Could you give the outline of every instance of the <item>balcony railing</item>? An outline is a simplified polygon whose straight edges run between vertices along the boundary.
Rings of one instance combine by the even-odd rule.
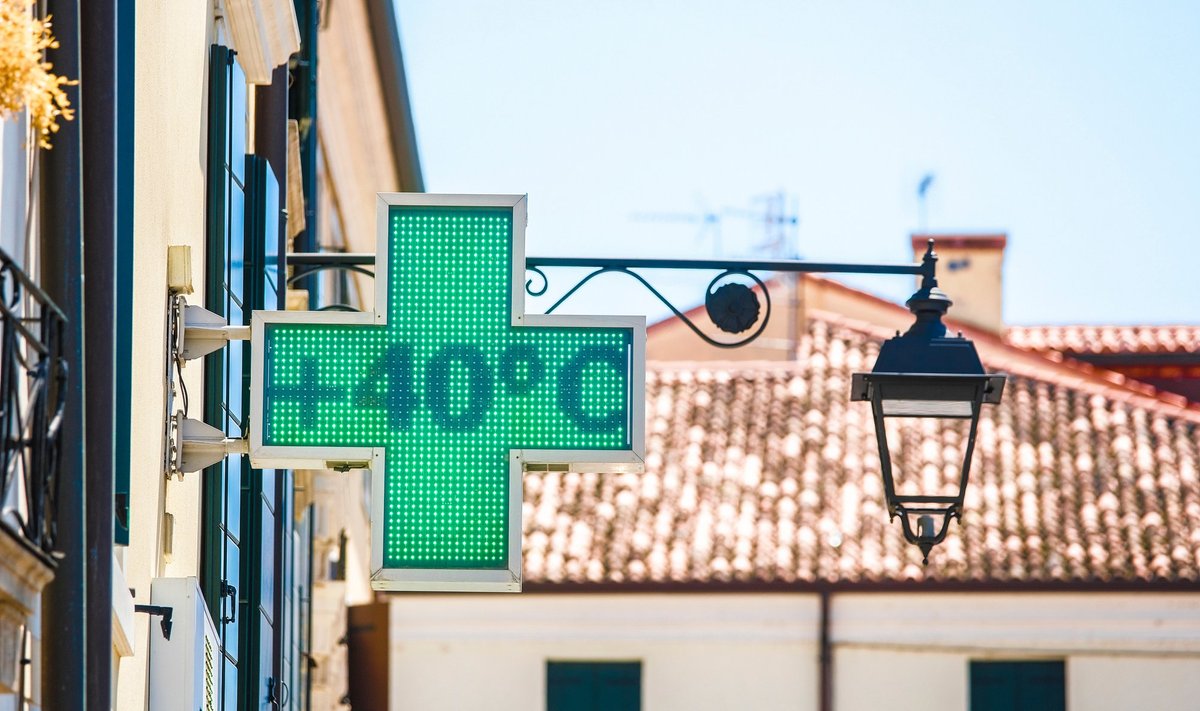
[[[0,463],[4,467],[0,471],[0,525],[28,543],[40,557],[52,565],[56,534],[56,508],[59,483],[58,474],[62,448],[61,435],[68,371],[62,345],[66,320],[62,312],[7,254],[0,250],[0,318],[3,322],[0,337]]]

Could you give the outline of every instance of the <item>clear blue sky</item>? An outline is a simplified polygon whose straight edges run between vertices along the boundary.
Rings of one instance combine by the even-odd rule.
[[[782,190],[798,200],[798,253],[808,259],[893,262],[911,259],[908,235],[918,227],[916,187],[924,173],[937,174],[928,199],[929,231],[1007,231],[1005,318],[1008,323],[1200,323],[1200,2],[652,2],[513,2],[396,0],[426,188],[435,192],[529,193],[529,255],[709,257],[715,252],[714,235],[695,224],[636,220],[644,212],[694,213],[760,206],[755,197]],[[663,312],[634,283],[611,276],[575,303],[574,312]],[[762,238],[761,228],[729,214],[720,224],[724,256],[748,255]],[[911,281],[896,277],[852,282],[898,301],[911,294]],[[684,307],[700,302],[703,291],[671,276],[663,280]]]

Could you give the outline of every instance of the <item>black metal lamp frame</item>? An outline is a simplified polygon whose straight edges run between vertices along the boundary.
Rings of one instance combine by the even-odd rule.
[[[923,562],[927,563],[931,548],[945,540],[951,519],[961,519],[981,408],[982,404],[994,396],[997,402],[999,390],[995,384],[998,377],[1001,389],[1004,376],[893,374],[868,373],[855,375],[852,384],[851,400],[870,400],[880,455],[880,464],[890,522],[899,516],[906,541],[916,544],[923,552]],[[885,415],[883,393],[885,383],[910,383],[919,379],[924,387],[932,389],[945,386],[957,389],[966,384],[973,385],[975,391],[969,416],[940,416],[946,419],[971,419],[956,495],[951,496],[941,495],[899,495],[896,490],[885,423],[887,417],[914,417],[915,415]],[[911,516],[917,516],[917,527],[914,532]],[[937,525],[935,517],[941,516],[941,526]]]

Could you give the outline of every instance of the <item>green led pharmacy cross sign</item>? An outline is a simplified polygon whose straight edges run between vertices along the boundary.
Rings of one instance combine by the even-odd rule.
[[[372,567],[374,588],[390,590],[520,590],[522,473],[530,469],[638,470],[643,453],[645,318],[526,315],[523,310],[525,197],[382,194],[379,200],[374,313],[254,312],[252,323],[251,463],[257,467],[328,468],[372,468]]]

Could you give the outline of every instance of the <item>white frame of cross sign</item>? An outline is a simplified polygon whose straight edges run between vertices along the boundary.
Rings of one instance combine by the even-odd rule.
[[[254,468],[327,469],[343,463],[369,463],[372,478],[371,515],[371,585],[376,590],[431,591],[519,592],[521,588],[523,473],[528,470],[563,470],[605,472],[641,472],[644,468],[645,442],[645,355],[646,325],[645,316],[579,316],[525,314],[525,230],[527,219],[526,195],[467,195],[408,193],[379,193],[377,201],[377,230],[373,312],[253,311],[251,324],[250,461]],[[384,447],[298,447],[263,445],[263,391],[265,330],[269,324],[386,325],[389,258],[389,210],[394,205],[445,207],[511,207],[513,222],[511,301],[512,326],[621,328],[633,331],[630,379],[630,450],[514,449],[509,453],[509,487],[508,562],[505,570],[409,568],[383,568]]]

